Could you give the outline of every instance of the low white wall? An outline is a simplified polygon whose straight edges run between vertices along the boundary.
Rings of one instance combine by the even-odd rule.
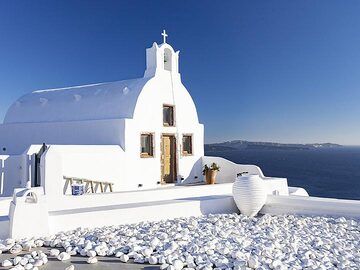
[[[333,216],[346,217],[351,217],[360,218],[360,200],[348,200],[328,198],[313,197],[290,195],[292,196],[284,196],[268,195],[267,198],[266,203],[260,212],[264,214],[266,213],[274,215],[286,214],[309,215]]]
[[[41,170],[43,185],[49,202],[57,204],[59,200],[64,194],[65,181],[62,176],[84,178],[92,180],[106,181],[114,183],[114,191],[124,190],[126,183],[125,179],[126,163],[124,156],[124,152],[120,146],[83,146],[79,145],[73,146],[69,145],[65,146],[61,145],[50,145],[48,149],[43,155],[41,161]]]
[[[50,225],[51,232],[68,229],[72,229],[78,226],[88,227],[121,224],[139,222],[147,220],[158,220],[172,218],[193,216],[212,213],[233,213],[238,211],[232,197],[232,184],[223,184],[219,185],[181,186],[170,186],[149,190],[110,193],[102,194],[90,194],[79,196],[64,196],[58,203],[55,208],[49,209]]]
[[[237,164],[223,158],[219,157],[204,156],[202,159],[202,165],[203,167],[206,163],[209,167],[214,161],[219,167],[220,165],[220,170],[216,178],[217,183],[230,183],[234,182],[236,177],[238,173],[244,172],[248,172],[250,174],[256,174],[260,176],[260,177],[264,177],[263,173],[259,167],[255,165],[249,165]]]
[[[232,196],[216,196],[212,197],[195,198],[184,200],[178,200],[162,201],[147,203],[138,203],[131,205],[118,206],[118,207],[109,206],[97,209],[83,209],[80,211],[75,210],[52,213],[50,211],[49,220],[50,232],[55,233],[61,231],[71,230],[77,227],[91,227],[110,226],[122,224],[128,224],[147,221],[158,221],[162,220],[211,214],[238,213],[238,210],[233,200]]]
[[[23,187],[25,186],[28,179],[29,171],[29,163],[26,155],[18,155],[12,156],[4,155],[0,155],[0,197],[8,196],[12,196],[14,188]]]
[[[50,206],[49,211],[53,211],[75,209],[90,207],[99,207],[103,206],[139,203],[146,202],[152,202],[162,200],[170,200],[183,198],[207,196],[220,195],[232,195],[232,184],[222,184],[220,185],[178,186],[167,186],[162,188],[158,188],[146,190],[140,190],[119,192],[107,193],[87,194],[80,196],[72,196],[68,195],[57,198],[57,203]]]

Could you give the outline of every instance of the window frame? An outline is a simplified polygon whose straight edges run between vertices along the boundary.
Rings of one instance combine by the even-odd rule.
[[[183,134],[182,137],[182,151],[181,151],[183,156],[192,156],[194,155],[193,140],[193,134]],[[191,153],[188,153],[188,151],[185,151],[184,148],[184,138],[186,137],[190,137],[190,147]]]
[[[154,133],[150,132],[143,132],[141,133],[140,134],[140,157],[143,158],[154,158],[155,156],[155,141],[154,137],[155,137]],[[150,147],[151,153],[143,152],[142,151],[142,137],[145,136],[150,136]]]
[[[162,116],[163,114],[162,120],[164,128],[165,127],[174,127],[176,126],[175,119],[175,106],[170,104],[163,104],[162,111]],[[165,123],[164,114],[164,108],[167,107],[172,108],[172,125],[171,125],[167,123]]]

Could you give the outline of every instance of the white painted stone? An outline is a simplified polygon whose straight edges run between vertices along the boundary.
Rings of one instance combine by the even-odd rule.
[[[34,242],[37,247],[42,247],[44,245],[44,241],[42,239],[38,239]]]
[[[160,241],[157,237],[156,237],[152,239],[150,243],[151,247],[154,248],[158,246],[161,242]]]
[[[10,248],[10,253],[13,254],[17,254],[21,252],[22,250],[22,246],[18,244],[16,244]]]
[[[87,259],[87,263],[92,264],[94,264],[98,262],[97,258],[95,257],[90,257]]]
[[[260,265],[259,260],[256,256],[251,256],[248,261],[248,266],[253,269],[257,269]]]
[[[56,257],[60,254],[60,250],[56,249],[51,249],[49,253],[50,255],[51,256]]]
[[[66,266],[65,270],[75,270],[75,266],[73,265],[71,265],[67,267]]]
[[[71,257],[68,253],[64,252],[61,252],[57,257],[58,260],[63,261],[69,260]]]
[[[175,269],[175,270],[179,270],[183,269],[184,265],[182,261],[180,260],[175,260],[173,263],[173,265]]]
[[[148,260],[149,264],[154,265],[158,263],[158,261],[157,257],[153,256],[150,256]]]
[[[142,254],[146,257],[152,256],[151,255],[153,251],[153,250],[149,248],[145,248],[142,250]]]
[[[8,267],[13,266],[13,263],[9,260],[5,260],[2,262],[2,266],[4,267]]]
[[[46,264],[48,262],[48,258],[46,257],[44,257],[42,258],[43,264]]]
[[[124,254],[120,256],[120,261],[125,263],[129,260],[129,256],[125,254]]]
[[[25,266],[29,261],[29,259],[25,256],[20,260],[19,264],[23,266]]]
[[[89,257],[95,257],[97,255],[96,251],[92,250],[88,250],[90,251],[87,251],[86,255]]]
[[[119,251],[117,253],[116,251],[115,257],[120,258],[124,253]]]

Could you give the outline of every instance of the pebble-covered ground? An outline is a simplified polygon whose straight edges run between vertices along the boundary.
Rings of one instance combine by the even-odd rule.
[[[158,264],[161,269],[178,270],[185,268],[190,269],[344,269],[360,269],[360,221],[352,219],[317,217],[305,217],[289,215],[272,216],[268,215],[252,218],[235,214],[221,214],[198,217],[182,218],[157,222],[144,222],[136,224],[114,226],[91,229],[78,229],[66,232],[62,232],[47,238],[18,240],[7,239],[0,242],[0,251],[13,253],[13,258],[1,262],[4,267],[16,269],[39,269],[51,258],[66,261],[73,256],[84,256],[88,264],[96,264],[99,258],[106,256],[111,256],[123,263],[130,261],[141,264],[147,263],[153,265]],[[38,251],[32,251],[38,246],[52,247],[48,254]],[[26,255],[16,256],[23,251],[29,251]]]

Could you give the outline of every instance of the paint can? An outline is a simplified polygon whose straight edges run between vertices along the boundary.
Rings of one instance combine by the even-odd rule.
[[[73,189],[71,189],[72,191],[72,195],[75,195],[76,196],[85,194],[85,186],[82,184],[73,184],[71,188]]]

